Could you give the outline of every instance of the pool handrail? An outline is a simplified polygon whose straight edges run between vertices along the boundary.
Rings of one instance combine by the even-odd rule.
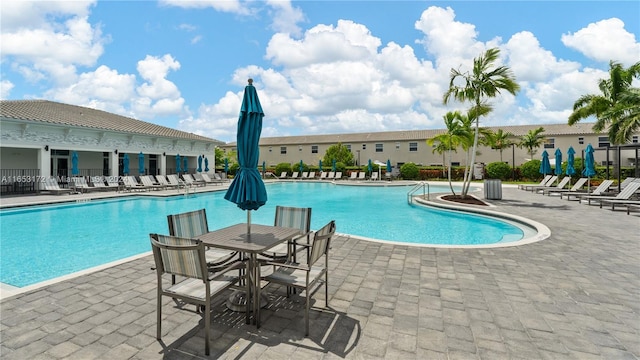
[[[430,190],[429,183],[425,182],[419,182],[411,188],[407,194],[407,200],[409,204],[413,203],[413,197],[418,190],[422,189],[422,194],[424,198],[425,194],[428,201],[429,200],[430,194]],[[425,190],[425,186],[426,188],[426,193]]]

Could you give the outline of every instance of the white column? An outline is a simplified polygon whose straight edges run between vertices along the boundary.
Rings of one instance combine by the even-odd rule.
[[[159,164],[160,168],[160,174],[163,175],[167,175],[166,168],[166,157],[167,159],[166,153],[164,153],[159,156],[160,160]]]
[[[45,179],[51,176],[51,152],[43,147],[38,152],[37,158],[38,163],[38,167],[40,170],[40,176],[44,177]],[[41,179],[38,186],[40,190],[44,189],[44,179]]]
[[[118,175],[119,163],[119,155],[113,151],[109,153],[109,176],[113,178],[113,179],[117,179]]]

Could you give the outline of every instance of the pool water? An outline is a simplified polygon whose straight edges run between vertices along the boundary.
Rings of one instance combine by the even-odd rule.
[[[206,208],[209,228],[215,229],[246,221],[246,213],[224,198],[225,191],[164,198],[156,197],[133,197],[60,205],[42,206],[0,211],[0,282],[19,287],[25,286],[150,251],[149,233],[168,233],[166,215]],[[267,184],[268,200],[266,205],[251,213],[252,223],[272,224],[276,205],[312,208],[312,229],[317,229],[331,220],[336,220],[337,232],[377,239],[409,243],[432,244],[485,244],[522,239],[523,233],[519,227],[491,218],[457,212],[438,210],[407,204],[407,192],[410,188],[402,186],[378,187],[338,186],[328,183],[297,182]],[[436,189],[432,185],[431,192],[448,192],[447,188]]]

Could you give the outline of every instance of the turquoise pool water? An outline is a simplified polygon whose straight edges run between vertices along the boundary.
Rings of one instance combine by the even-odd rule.
[[[223,192],[163,198],[134,197],[50,206],[42,206],[0,211],[0,282],[19,287],[25,286],[150,251],[149,233],[169,233],[165,215],[206,208],[210,228],[214,229],[246,221],[246,213],[224,198]],[[328,183],[296,182],[292,183],[276,183],[267,185],[269,199],[266,205],[252,213],[252,223],[272,224],[276,205],[303,207],[312,207],[312,229],[317,229],[332,219],[336,220],[337,232],[384,240],[428,244],[485,244],[522,239],[523,233],[519,227],[490,218],[456,212],[437,210],[408,204],[406,195],[409,187],[374,187],[336,186]],[[431,192],[444,191],[448,188],[437,189],[432,186]]]

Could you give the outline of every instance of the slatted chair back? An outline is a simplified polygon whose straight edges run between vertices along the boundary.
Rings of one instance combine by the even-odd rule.
[[[192,239],[165,235],[152,234],[151,239],[156,267],[160,277],[163,274],[167,274],[199,279],[205,280],[207,276],[207,268],[205,259],[204,244],[200,241]]]
[[[315,232],[312,244],[312,247],[309,255],[308,266],[311,267],[319,259],[324,255],[328,256],[328,251],[330,247],[330,241],[335,232],[336,227],[335,225],[335,221],[332,220],[327,224],[317,231]]]
[[[209,232],[206,214],[206,209],[201,209],[193,211],[177,214],[168,215],[167,217],[169,228],[169,235],[187,238],[193,238]]]
[[[302,234],[308,233],[310,230],[311,216],[312,208],[304,208],[292,207],[276,206],[276,210],[274,224],[275,226],[293,228],[299,229]]]

